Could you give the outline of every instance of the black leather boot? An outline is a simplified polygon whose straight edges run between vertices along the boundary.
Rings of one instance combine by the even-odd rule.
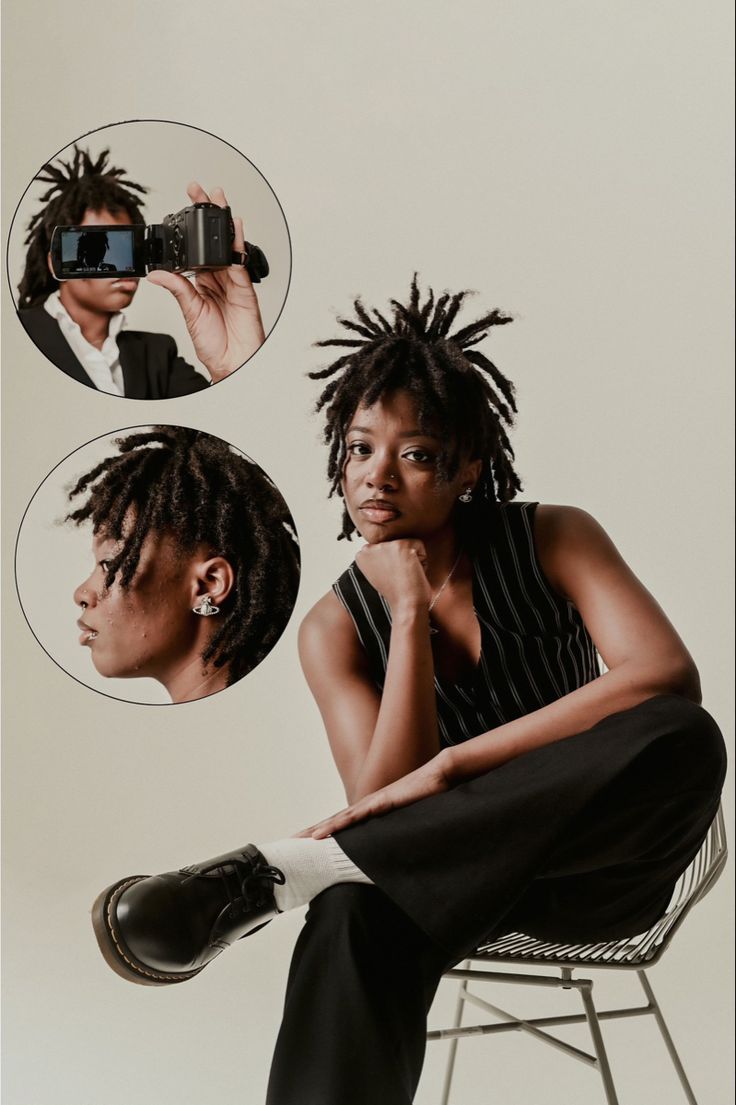
[[[153,876],[130,876],[114,884],[99,895],[92,908],[93,926],[100,949],[109,966],[124,979],[144,985],[165,985],[185,981],[195,976],[214,958],[238,939],[264,926],[278,913],[273,894],[274,883],[284,884],[284,876],[278,869],[270,866],[257,848],[250,844],[241,849],[177,871]]]

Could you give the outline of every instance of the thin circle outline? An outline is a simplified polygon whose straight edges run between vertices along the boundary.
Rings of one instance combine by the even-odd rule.
[[[292,282],[294,265],[293,244],[290,228],[282,205],[272,185],[255,163],[230,142],[207,130],[194,124],[180,122],[176,120],[156,118],[133,118],[105,124],[95,127],[60,147],[45,163],[49,163],[59,157],[69,146],[103,130],[131,123],[161,123],[185,127],[196,131],[224,144],[249,164],[263,181],[274,199],[284,222],[289,250],[289,266],[284,297],[277,315],[261,346],[241,365],[224,380],[217,382],[222,383],[234,376],[252,360],[266,344],[276,329],[287,303]],[[8,289],[18,322],[19,311],[10,272],[10,243],[20,206],[31,187],[41,166],[34,174],[18,200],[9,225],[6,241],[5,254],[5,269]],[[139,402],[160,402],[169,400],[154,400],[123,396],[110,392],[111,398]],[[57,373],[61,371],[40,349],[26,332],[26,337],[43,358],[45,363],[55,368]],[[187,399],[189,395],[168,398]],[[90,388],[92,392],[98,389]]]
[[[245,683],[247,676],[243,677],[230,686],[223,688],[214,695],[179,703],[169,702],[144,702],[120,697],[91,686],[67,670],[49,651],[37,635],[23,605],[18,578],[18,549],[22,528],[29,510],[42,485],[51,477],[56,470],[78,451],[98,441],[156,425],[189,429],[215,437],[219,436],[193,426],[182,423],[152,422],[132,425],[97,435],[73,449],[56,463],[39,482],[27,503],[20,520],[13,548],[13,572],[16,595],[20,609],[27,627],[43,652],[65,675],[84,688],[111,700],[133,706],[152,707],[178,707],[198,704]],[[268,653],[256,667],[261,666],[272,654],[289,625],[298,601],[302,583],[301,560],[301,545],[291,509],[277,484],[259,463],[247,453],[223,438],[219,439],[258,468],[266,477],[284,501],[291,519],[293,536],[300,553],[300,567],[298,584],[291,613],[279,636]]]

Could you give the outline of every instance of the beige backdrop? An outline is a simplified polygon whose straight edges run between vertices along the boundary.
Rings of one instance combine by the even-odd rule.
[[[48,154],[92,127],[135,116],[179,119],[215,132],[249,155],[283,203],[293,240],[294,276],[285,311],[266,346],[237,377],[202,395],[167,402],[165,418],[213,431],[249,453],[275,479],[294,513],[304,555],[301,592],[291,625],[266,661],[247,679],[212,699],[172,709],[109,701],[73,681],[47,658],[29,632],[14,593],[12,547],[23,510],[43,476],[78,444],[124,425],[162,419],[162,404],[138,403],[121,419],[121,400],[83,390],[60,374],[48,374],[18,325],[5,288],[6,662],[5,733],[5,1097],[7,1105],[198,1105],[222,1100],[260,1105],[299,915],[289,915],[226,955],[190,985],[152,991],[127,984],[108,971],[94,945],[87,910],[98,889],[126,873],[163,870],[298,829],[343,804],[320,723],[298,668],[295,643],[297,621],[349,561],[351,549],[336,541],[339,507],[326,502],[319,423],[308,414],[317,390],[303,372],[321,361],[309,343],[334,333],[334,317],[358,291],[375,305],[405,293],[414,269],[437,287],[478,289],[477,309],[494,304],[514,312],[517,321],[492,337],[493,354],[518,385],[521,415],[515,441],[527,498],[576,503],[596,514],[670,614],[701,666],[706,701],[731,740],[730,371],[730,4],[624,0],[459,0],[455,3],[224,0],[213,9],[167,0],[118,6],[12,0],[6,5],[5,227],[27,182]],[[681,931],[653,978],[702,1105],[730,1100],[729,873]],[[516,1035],[461,1044],[456,1101],[591,1105],[601,1099],[594,1073]],[[630,1020],[607,1026],[611,1057],[626,1105],[680,1101],[678,1087],[653,1024]],[[417,1102],[436,1103],[443,1045],[433,1044]],[[601,1003],[635,992],[635,980],[602,977]],[[526,990],[507,998],[513,1009],[546,1008],[544,997]],[[432,1020],[449,1015],[453,998],[444,995]]]

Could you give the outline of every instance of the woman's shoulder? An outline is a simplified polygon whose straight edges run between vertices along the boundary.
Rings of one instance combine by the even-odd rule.
[[[572,505],[538,503],[534,512],[535,534],[538,543],[553,545],[563,541],[574,541],[594,539],[604,533],[602,526],[589,512],[582,508]]]
[[[560,594],[569,595],[574,588],[574,577],[593,569],[598,572],[620,558],[614,544],[604,528],[588,511],[577,506],[539,503],[535,514],[534,539],[537,556],[547,577]]]
[[[332,588],[314,604],[302,620],[299,631],[300,641],[307,641],[317,644],[324,642],[333,642],[347,634],[353,635],[353,623],[348,613]]]
[[[302,665],[309,679],[309,672],[329,664],[330,669],[336,666],[352,669],[357,665],[364,666],[364,657],[352,618],[333,590],[330,590],[315,603],[304,617],[299,627],[298,644]]]
[[[510,520],[525,521],[533,526],[536,537],[544,536],[555,539],[564,534],[581,534],[601,529],[600,525],[589,512],[575,505],[544,503],[536,501],[527,501],[516,500],[497,505],[496,509],[504,517]]]
[[[334,590],[330,589],[312,606],[305,616],[301,624],[310,628],[330,630],[342,623],[347,615]]]
[[[543,579],[550,586],[553,593],[562,596],[566,595],[570,566],[582,567],[593,558],[599,557],[604,547],[611,545],[610,539],[597,521],[585,509],[572,505],[513,500],[496,506],[488,525],[487,538],[477,545],[476,558],[491,573],[508,569],[514,579],[519,572]]]

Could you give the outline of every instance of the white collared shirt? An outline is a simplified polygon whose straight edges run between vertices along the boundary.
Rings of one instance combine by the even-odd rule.
[[[99,391],[124,396],[124,383],[117,342],[117,336],[126,324],[123,312],[117,312],[110,316],[108,335],[100,350],[86,340],[79,326],[71,317],[61,302],[59,292],[55,291],[44,301],[44,308],[58,323],[61,331],[69,346]]]

